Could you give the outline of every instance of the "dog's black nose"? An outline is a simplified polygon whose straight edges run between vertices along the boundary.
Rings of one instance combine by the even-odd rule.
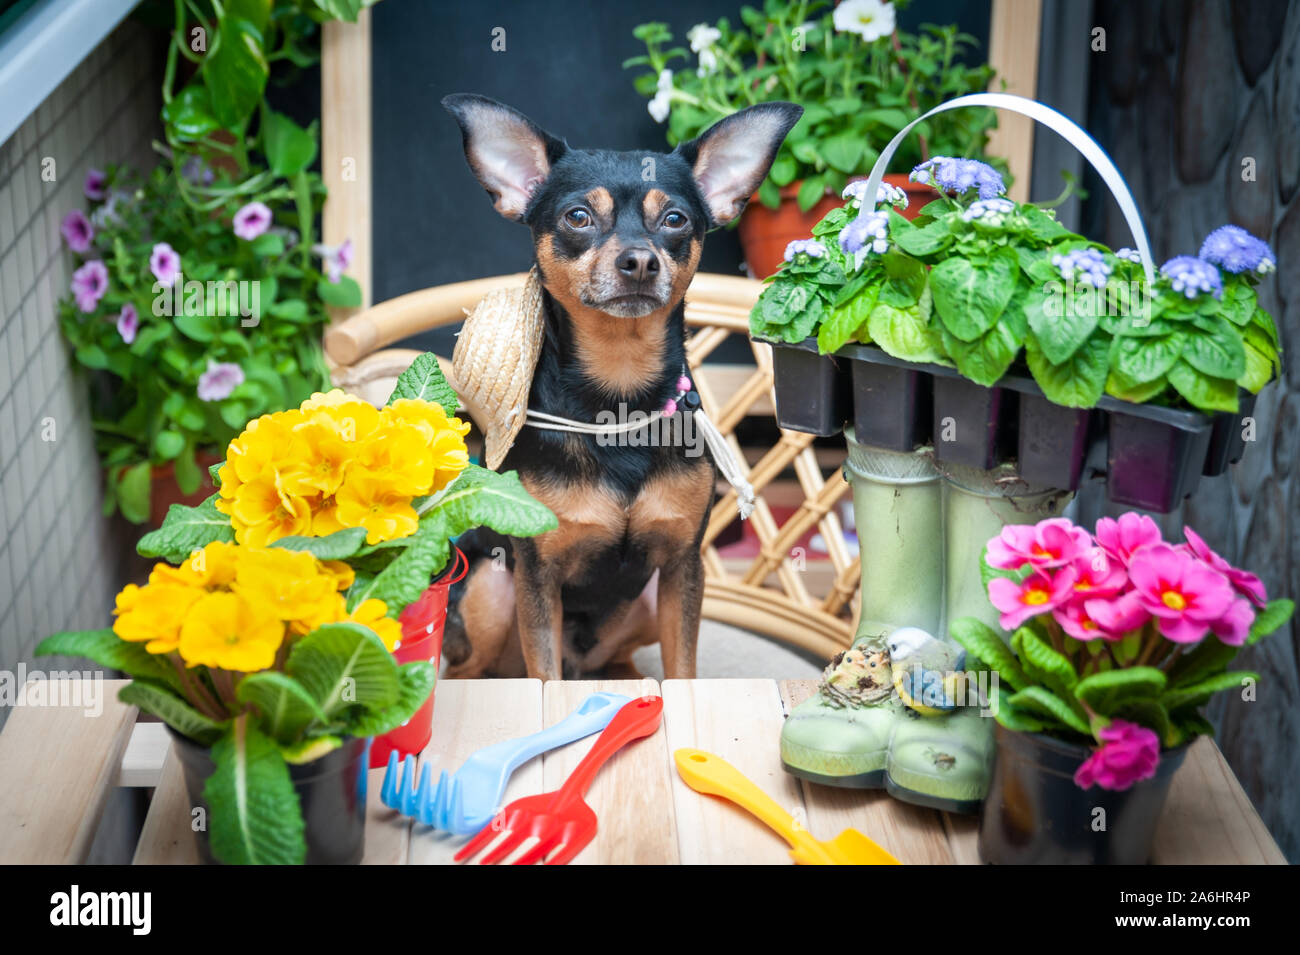
[[[656,275],[659,269],[659,263],[653,252],[643,248],[632,248],[623,251],[616,261],[616,267],[621,274],[634,281],[641,282],[652,276]]]

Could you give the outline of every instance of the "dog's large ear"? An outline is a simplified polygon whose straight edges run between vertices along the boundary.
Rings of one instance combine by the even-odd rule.
[[[549,135],[516,110],[489,98],[474,94],[454,94],[444,98],[441,103],[453,116],[461,128],[465,153],[472,171],[492,198],[495,207],[506,219],[521,220],[534,191],[546,180],[553,165],[567,149],[563,141]]]
[[[715,225],[722,225],[739,215],[748,200],[763,181],[785,137],[798,121],[803,111],[801,106],[784,102],[769,102],[749,107],[718,122],[695,139],[678,146],[676,151],[692,166],[694,177]]]

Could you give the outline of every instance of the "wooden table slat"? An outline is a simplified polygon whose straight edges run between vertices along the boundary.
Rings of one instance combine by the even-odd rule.
[[[127,680],[51,679],[30,682],[18,691],[26,704],[14,707],[0,736],[0,860],[7,864],[72,864],[85,862],[112,787],[116,786],[121,760],[137,716],[137,708],[119,702],[117,693]]]

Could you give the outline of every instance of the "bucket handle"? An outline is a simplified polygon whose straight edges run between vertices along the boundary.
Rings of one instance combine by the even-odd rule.
[[[461,581],[467,573],[470,566],[467,557],[456,544],[452,542],[451,546],[455,553],[455,558],[448,576],[435,582],[438,584],[453,585]]]
[[[1037,101],[1009,93],[987,92],[964,95],[938,105],[911,122],[900,130],[880,154],[868,178],[865,196],[876,196],[889,163],[901,142],[917,124],[936,114],[965,106],[984,106],[1011,111],[1030,118],[1052,129],[1078,150],[1099,174],[1118,204],[1135,241],[1148,284],[1155,285],[1155,269],[1146,232],[1136,203],[1122,175],[1101,146],[1082,128],[1063,114]]]

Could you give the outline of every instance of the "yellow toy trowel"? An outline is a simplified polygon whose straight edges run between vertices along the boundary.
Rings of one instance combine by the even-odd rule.
[[[795,862],[801,864],[844,865],[899,865],[899,861],[871,839],[854,829],[846,829],[831,841],[817,840],[787,812],[754,783],[720,757],[697,749],[683,748],[675,751],[674,757],[680,777],[695,791],[724,798],[747,810],[784,838],[791,848],[790,853]]]

